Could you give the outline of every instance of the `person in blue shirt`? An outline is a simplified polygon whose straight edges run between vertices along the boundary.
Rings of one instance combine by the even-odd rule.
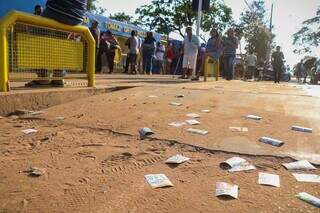
[[[231,28],[230,28],[227,33],[227,37],[225,38],[223,42],[224,50],[224,69],[226,80],[232,80],[233,78],[233,68],[234,60],[236,55],[236,51],[238,47],[238,40],[234,34],[234,30]]]
[[[156,45],[156,41],[154,37],[152,32],[147,32],[147,35],[142,45],[143,69],[146,74],[152,74],[152,65],[155,54]]]

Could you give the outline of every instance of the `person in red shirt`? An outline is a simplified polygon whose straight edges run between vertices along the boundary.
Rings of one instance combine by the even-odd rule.
[[[166,60],[166,70],[165,68],[166,74],[171,74],[171,70],[172,64],[173,61],[175,56],[174,57],[173,44],[171,43],[169,43],[166,48],[165,54]]]

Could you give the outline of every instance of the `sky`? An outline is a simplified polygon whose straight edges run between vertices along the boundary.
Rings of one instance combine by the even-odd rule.
[[[273,31],[276,35],[275,40],[276,44],[281,46],[287,61],[291,66],[298,62],[303,56],[294,54],[293,51],[295,47],[292,44],[292,35],[300,29],[303,21],[307,19],[315,16],[316,10],[320,5],[320,0],[265,0],[267,12],[265,16],[270,17],[270,12],[271,4],[274,3],[273,23],[274,27]],[[100,6],[106,8],[108,14],[112,14],[118,12],[124,12],[130,15],[135,15],[135,9],[144,4],[147,4],[151,2],[151,0],[100,0],[99,2]],[[233,19],[238,20],[241,13],[243,11],[247,8],[244,0],[225,0],[226,5],[232,8],[233,14]],[[312,55],[320,57],[320,48],[313,50]],[[249,4],[253,0],[247,0]]]

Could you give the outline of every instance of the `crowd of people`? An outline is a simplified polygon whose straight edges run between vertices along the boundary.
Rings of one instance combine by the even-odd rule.
[[[213,28],[210,32],[210,37],[205,44],[201,44],[199,38],[193,32],[191,27],[187,27],[185,37],[181,46],[169,41],[165,47],[162,43],[156,41],[152,32],[147,32],[144,39],[139,38],[137,31],[133,30],[130,36],[125,43],[128,49],[126,56],[123,73],[134,74],[140,73],[151,74],[158,70],[158,73],[172,75],[181,74],[180,78],[185,79],[198,80],[203,73],[204,67],[204,60],[208,57],[215,61],[219,61],[221,77],[230,80],[234,79],[236,53],[239,43],[234,31],[232,28],[227,31],[226,36],[221,36],[217,29]],[[103,56],[107,62],[110,74],[114,72],[114,62],[116,51],[120,46],[117,39],[109,29],[104,32],[100,32],[98,21],[93,20],[90,29],[92,35],[96,42],[96,72],[101,73]],[[44,12],[40,5],[36,5],[34,14],[54,19],[65,24],[74,25],[80,24],[85,10],[85,3],[78,5],[76,9],[82,13],[69,14],[64,12],[65,8],[60,1],[48,1]],[[249,50],[244,60],[245,68],[242,76],[244,80],[253,78],[258,80],[260,74],[257,68],[258,64],[258,59],[252,50]],[[279,46],[277,46],[271,57],[271,62],[273,70],[273,78],[275,83],[280,83],[281,77],[284,70],[284,56]],[[302,61],[297,66],[296,75],[299,82],[303,81],[305,84],[308,73]],[[320,75],[320,60],[316,60],[314,67],[315,76]],[[142,64],[142,70],[139,69],[139,64]]]

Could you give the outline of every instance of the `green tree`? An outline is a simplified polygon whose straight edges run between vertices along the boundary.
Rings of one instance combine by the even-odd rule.
[[[263,0],[255,0],[250,4],[248,9],[242,13],[240,19],[240,23],[238,26],[238,31],[240,31],[240,37],[244,37],[246,44],[245,48],[247,51],[252,50],[257,56],[258,60],[262,60],[264,61],[268,59],[271,51],[271,46],[273,42],[274,35],[270,31],[270,30],[267,26],[267,21],[265,15],[266,10],[265,9],[265,4]]]
[[[302,24],[303,24],[302,28],[297,32],[293,35],[293,44],[298,46],[299,47],[294,50],[295,53],[304,53],[311,52],[311,48],[320,46],[320,7],[319,7],[316,12],[316,16],[310,19],[305,20]]]
[[[119,21],[129,23],[133,23],[133,16],[128,15],[123,12],[118,12],[120,13],[116,13],[112,15],[112,13],[109,17],[109,18]]]
[[[96,0],[88,0],[87,3],[87,11],[91,12],[96,14],[103,15],[105,14],[107,10],[105,8],[98,6],[96,5],[98,5],[98,1]]]
[[[138,14],[138,19],[141,25],[148,27],[151,30],[153,30],[163,34],[168,34],[174,31],[178,32],[182,36],[184,35],[183,28],[187,26],[191,26],[195,24],[197,17],[197,13],[192,10],[191,4],[191,0],[153,0],[150,4],[144,5],[137,9],[136,10],[136,14]],[[221,30],[224,30],[226,26],[230,25],[232,22],[232,10],[224,4],[224,0],[211,0],[211,6],[209,11],[204,13],[201,28],[204,32],[208,32],[212,27],[216,27]]]

